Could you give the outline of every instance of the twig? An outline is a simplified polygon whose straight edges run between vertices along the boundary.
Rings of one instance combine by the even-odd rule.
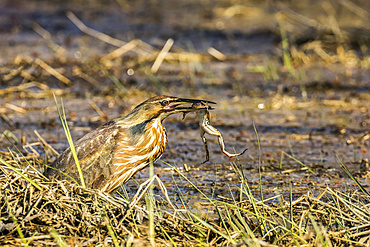
[[[40,140],[44,146],[48,148],[53,154],[53,155],[58,156],[59,154],[54,148],[45,141],[37,131],[38,130],[34,130],[34,132]]]
[[[153,73],[156,73],[158,70],[164,59],[173,45],[174,44],[174,40],[172,39],[168,39],[167,41],[158,55],[151,69],[152,74]]]
[[[20,74],[23,69],[23,66],[20,66],[19,68],[11,70],[8,74],[4,75],[2,79],[4,81],[8,81],[12,79],[16,76]]]
[[[226,56],[224,54],[212,47],[211,47],[207,49],[208,53],[217,59],[222,61],[226,59]]]
[[[12,128],[16,127],[15,126],[12,122],[4,113],[0,113],[0,117]]]
[[[21,107],[19,107],[15,105],[8,103],[6,103],[5,106],[10,109],[20,113],[26,113],[27,111],[27,110]]]
[[[343,5],[345,8],[354,13],[360,17],[366,19],[370,17],[370,13],[364,8],[362,8],[356,5],[353,1],[345,0],[340,0],[339,3]]]
[[[51,34],[40,25],[38,23],[34,23],[32,29],[36,32],[43,38],[49,42],[49,47],[53,50],[58,54],[64,54],[67,50],[61,46],[55,43],[51,38]]]
[[[131,50],[136,47],[135,40],[132,41],[124,45],[117,49],[105,56],[101,58],[101,61],[104,62],[108,60],[112,60],[123,55],[125,53]]]
[[[67,85],[71,85],[71,81],[67,78],[61,74],[53,68],[40,59],[38,57],[35,61],[36,64],[38,65],[50,74],[52,75]]]
[[[313,27],[317,29],[325,29],[325,27],[320,23],[313,19],[311,19],[298,13],[287,7],[283,4],[284,3],[279,2],[277,4],[278,7],[283,13],[291,18],[296,21],[302,24]]]
[[[105,119],[107,118],[107,114],[102,111],[96,104],[94,101],[90,100],[88,100],[88,101],[93,109],[98,113],[101,119]]]
[[[334,8],[330,2],[328,1],[324,1],[322,4],[323,9],[327,12],[328,16],[329,29],[330,28],[331,29],[338,41],[342,42],[343,40],[343,35],[341,31],[337,20],[335,16],[335,12]]]
[[[24,90],[37,85],[36,84],[35,82],[29,82],[31,83],[20,84],[22,85],[12,87],[8,87],[3,89],[0,89],[0,95],[6,94],[8,93],[12,93],[18,91],[24,91]]]
[[[28,143],[24,145],[23,144],[23,149],[27,151],[27,148],[29,148],[35,156],[36,157],[41,157],[40,153],[38,152],[37,151],[35,148],[32,147],[35,146],[42,144],[39,142],[35,142],[37,143]]]
[[[70,11],[67,12],[67,17],[83,32],[100,40],[104,42],[115,46],[120,47],[124,46],[126,43],[126,42],[113,38],[105,34],[88,27],[75,15]]]
[[[98,81],[94,78],[87,74],[83,72],[82,71],[80,67],[75,67],[73,70],[73,76],[77,76],[81,78],[95,86],[98,86],[100,84],[99,81]]]

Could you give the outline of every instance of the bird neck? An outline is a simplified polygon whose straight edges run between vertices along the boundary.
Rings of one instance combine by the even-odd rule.
[[[159,118],[155,118],[153,119],[148,119],[136,124],[129,127],[129,134],[131,141],[132,144],[136,144],[137,145],[144,142],[148,140],[153,140],[154,142],[155,137],[159,138],[161,136],[165,136],[166,138],[166,132],[164,127],[162,124],[162,120]],[[166,141],[167,138],[161,140]]]

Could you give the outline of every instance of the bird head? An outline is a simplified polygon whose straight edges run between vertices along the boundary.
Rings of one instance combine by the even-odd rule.
[[[139,121],[145,121],[150,119],[159,118],[162,120],[172,114],[177,113],[186,113],[198,110],[198,109],[193,107],[193,104],[216,104],[215,102],[204,100],[192,99],[182,98],[170,96],[158,96],[150,98],[137,106],[128,114],[127,118],[134,117]]]

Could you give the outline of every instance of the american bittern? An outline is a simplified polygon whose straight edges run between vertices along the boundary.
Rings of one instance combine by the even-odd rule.
[[[201,102],[205,102],[215,104],[214,102],[180,98],[169,96],[157,96],[149,99],[137,106],[127,115],[110,121],[84,136],[74,144],[83,175],[86,186],[101,190],[103,192],[111,193],[118,189],[120,185],[125,183],[133,176],[152,162],[158,159],[164,151],[167,143],[167,135],[162,122],[168,116],[175,113],[185,113],[199,110],[191,106],[185,108],[184,104],[192,104]],[[79,181],[79,174],[70,148],[68,148],[51,165],[54,169],[48,168],[47,175],[59,178],[68,178],[60,172],[62,172]]]
[[[206,138],[205,137],[205,133],[218,137],[218,141],[222,152],[227,156],[229,157],[229,158],[238,156],[243,154],[247,149],[246,149],[240,153],[236,154],[231,154],[225,150],[225,146],[223,138],[221,133],[214,127],[210,125],[210,114],[209,112],[210,106],[207,105],[207,102],[199,102],[193,104],[193,108],[197,109],[196,113],[199,120],[201,138],[202,138],[203,142],[206,152],[206,160],[201,163],[204,163],[208,161],[209,161],[209,152]]]

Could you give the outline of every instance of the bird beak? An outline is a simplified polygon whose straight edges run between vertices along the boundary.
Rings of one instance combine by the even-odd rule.
[[[182,98],[178,98],[170,103],[169,105],[164,108],[176,112],[190,112],[195,111],[203,108],[199,107],[196,108],[192,106],[196,104],[199,105],[204,105],[204,109],[214,109],[211,107],[207,105],[210,104],[217,104],[214,102],[205,100],[189,99]],[[188,106],[183,106],[187,104],[192,104]]]

